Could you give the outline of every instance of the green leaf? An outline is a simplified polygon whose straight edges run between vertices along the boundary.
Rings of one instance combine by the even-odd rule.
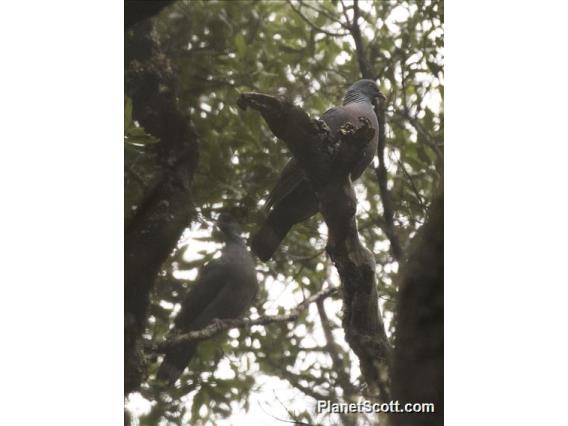
[[[131,98],[125,96],[125,100],[124,119],[124,127],[125,131],[133,125],[132,116],[133,107]]]
[[[235,37],[234,41],[236,50],[241,57],[245,55],[247,48],[245,39],[243,35],[239,33]]]

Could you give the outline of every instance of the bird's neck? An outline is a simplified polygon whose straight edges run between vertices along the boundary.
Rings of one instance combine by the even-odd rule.
[[[245,243],[241,236],[236,234],[226,234],[225,237],[225,244],[227,245],[234,244],[242,246],[245,246]]]
[[[343,99],[343,105],[345,105],[356,102],[370,102],[368,98],[359,92],[351,90],[348,90],[345,95]]]

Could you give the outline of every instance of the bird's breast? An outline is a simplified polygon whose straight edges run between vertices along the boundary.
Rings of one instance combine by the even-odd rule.
[[[333,139],[339,136],[339,130],[345,123],[349,122],[358,128],[363,125],[359,120],[360,116],[368,119],[373,129],[375,129],[375,133],[373,137],[362,153],[361,160],[354,165],[351,172],[351,176],[353,180],[357,179],[371,163],[377,149],[378,141],[378,121],[374,110],[371,104],[367,102],[354,102],[346,105],[328,110],[322,117],[323,121],[327,124],[331,131]]]

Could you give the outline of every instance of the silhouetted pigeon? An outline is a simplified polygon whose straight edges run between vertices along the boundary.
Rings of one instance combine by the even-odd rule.
[[[294,224],[304,221],[318,212],[318,201],[302,169],[298,166],[297,162],[293,157],[287,164],[283,170],[276,185],[270,193],[265,207],[270,211],[264,224],[251,240],[251,250],[263,261],[270,259],[283,239]],[[375,135],[367,146],[360,160],[351,171],[351,177],[354,181],[359,177],[371,162],[377,149],[378,139],[378,122],[374,109],[374,103],[378,97],[384,97],[373,80],[364,79],[356,82],[345,93],[342,106],[329,109],[320,117],[328,126],[334,139],[339,137],[339,129],[348,121],[357,128],[361,125],[359,117],[366,117],[375,131]]]
[[[184,300],[180,311],[175,319],[173,333],[180,333],[202,329],[215,319],[234,319],[242,315],[250,306],[254,300],[258,289],[254,260],[247,250],[238,224],[226,215],[222,214],[217,224],[222,233],[225,245],[219,258],[212,260],[203,267],[195,283]],[[175,347],[167,352],[157,374],[157,379],[165,381],[171,386],[176,381],[188,365],[197,350],[197,342],[190,342],[184,345]]]

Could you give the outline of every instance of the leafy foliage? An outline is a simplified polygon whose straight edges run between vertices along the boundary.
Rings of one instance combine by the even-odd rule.
[[[344,12],[341,2],[217,1],[177,1],[155,18],[155,26],[167,55],[173,61],[178,75],[179,103],[189,113],[200,143],[200,158],[193,184],[194,201],[201,220],[187,230],[158,278],[152,298],[146,338],[150,342],[164,339],[176,310],[200,267],[210,259],[219,247],[210,234],[212,219],[222,210],[231,211],[249,235],[265,217],[261,204],[289,157],[283,143],[277,142],[256,113],[237,111],[236,98],[244,90],[286,94],[315,117],[341,101],[345,87],[361,77],[354,42],[343,26],[353,16],[350,2]],[[160,357],[148,355],[149,379],[142,385],[141,395],[153,404],[150,413],[139,418],[140,424],[212,424],[249,409],[250,396],[262,391],[263,377],[276,377],[298,392],[287,417],[314,423],[313,400],[300,401],[302,395],[332,399],[355,399],[349,381],[359,390],[358,365],[343,338],[339,296],[324,303],[343,372],[339,372],[331,359],[318,311],[314,305],[294,324],[279,324],[229,332],[229,337],[220,337],[200,343],[199,353],[176,389],[160,390],[152,380]],[[442,172],[443,130],[443,9],[440,1],[406,2],[360,2],[361,13],[360,24],[367,59],[378,75],[379,85],[388,98],[386,161],[394,207],[396,232],[404,247],[424,221],[424,216]],[[280,314],[321,289],[325,282],[337,284],[337,277],[324,252],[325,228],[319,215],[294,228],[272,261],[257,265],[261,291],[250,315]],[[398,266],[389,252],[389,243],[383,231],[382,205],[375,174],[370,168],[357,183],[359,229],[365,245],[375,252],[381,308],[391,335],[396,330],[392,319]],[[163,166],[156,161],[154,149],[160,142],[132,121],[132,101],[125,99],[125,213],[126,221],[156,183]],[[323,32],[346,34],[335,37]]]

